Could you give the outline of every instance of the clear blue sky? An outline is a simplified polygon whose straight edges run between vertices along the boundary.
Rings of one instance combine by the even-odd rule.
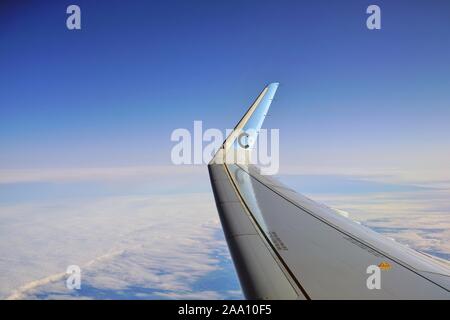
[[[399,241],[448,259],[447,235],[434,230],[445,230],[449,212],[448,195],[450,176],[450,0],[327,1],[199,0],[162,1],[112,0],[0,0],[0,207],[3,243],[13,243],[1,249],[0,274],[5,280],[0,295],[34,280],[63,272],[68,264],[84,265],[99,258],[105,264],[93,264],[94,277],[84,277],[83,286],[117,297],[117,279],[129,279],[122,290],[142,294],[138,286],[161,290],[159,275],[169,274],[170,282],[163,281],[165,288],[184,286],[201,297],[228,296],[222,290],[239,289],[231,262],[219,259],[226,242],[215,237],[220,228],[205,166],[180,174],[185,168],[158,166],[170,164],[171,134],[175,128],[192,129],[194,120],[204,120],[204,128],[232,128],[267,82],[281,83],[264,126],[281,130],[281,178],[291,186],[320,202],[345,210],[363,222],[374,218],[399,231]],[[69,31],[66,27],[66,7],[72,3],[82,7],[82,31]],[[431,188],[382,180],[397,170],[410,172],[413,180],[422,175]],[[382,30],[371,31],[366,28],[366,9],[371,3],[381,6]],[[284,175],[283,169],[296,165],[310,167],[299,176]],[[100,278],[94,276],[112,262],[116,272]],[[163,239],[163,252],[170,252],[167,262],[151,248],[161,248],[157,239]],[[127,254],[102,260],[116,245]],[[176,273],[205,277],[193,284]],[[53,287],[38,286],[31,293],[47,292],[57,294]],[[362,181],[366,174],[376,173],[371,181]],[[433,184],[434,179],[447,179],[447,184]],[[361,174],[356,178],[346,174],[354,170]],[[180,264],[187,268],[178,272]]]
[[[0,11],[0,168],[35,168],[145,165],[169,163],[172,144],[169,139],[172,130],[181,127],[192,128],[192,120],[203,120],[205,127],[231,128],[266,83],[276,81],[282,83],[265,126],[281,129],[283,163],[305,162],[313,164],[334,155],[338,165],[357,165],[344,160],[350,158],[360,161],[381,153],[385,166],[396,165],[416,152],[421,166],[433,163],[432,159],[449,159],[450,141],[450,2],[443,0],[421,1],[134,1],[2,1]],[[71,3],[80,5],[82,13],[82,31],[70,31],[65,28],[66,8]],[[366,9],[369,4],[378,4],[382,11],[382,30],[370,31],[365,27]]]

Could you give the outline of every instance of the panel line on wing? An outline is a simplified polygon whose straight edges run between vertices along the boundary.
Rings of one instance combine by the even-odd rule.
[[[273,252],[276,256],[276,261],[279,262],[288,274],[287,280],[292,279],[296,285],[293,289],[298,289],[301,293],[307,300],[312,300],[308,294],[297,278],[294,274],[281,256],[274,247],[272,243],[261,227],[256,219],[253,215],[252,212],[241,194],[239,189],[236,184],[229,170],[228,166],[224,163],[225,170],[229,179],[235,190],[242,204],[248,213],[251,218],[253,223],[257,228],[258,232],[266,242],[268,246],[269,251]]]
[[[390,255],[374,247],[368,243],[361,239],[343,230],[322,217],[318,216],[294,201],[293,201],[287,197],[271,187],[256,177],[244,168],[236,163],[236,167],[237,166],[255,180],[267,188],[271,191],[301,210],[306,213],[322,222],[343,234],[358,242],[383,256],[393,261],[399,265],[432,283],[450,293],[450,290],[446,288],[432,280],[419,273],[420,272],[428,272],[426,271],[417,269],[410,265],[393,257]]]

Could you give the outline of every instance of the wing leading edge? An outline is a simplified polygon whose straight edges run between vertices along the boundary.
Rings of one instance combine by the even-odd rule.
[[[225,235],[245,296],[250,299],[450,299],[450,269],[447,264],[403,246],[346,218],[327,207],[311,200],[286,187],[271,177],[260,175],[258,168],[238,159],[248,159],[249,149],[236,142],[243,132],[259,132],[278,86],[275,82],[263,90],[222,146],[208,166],[217,207]],[[380,266],[380,289],[369,289],[367,285],[369,275],[366,270],[370,266]],[[233,151],[238,157],[227,157]]]

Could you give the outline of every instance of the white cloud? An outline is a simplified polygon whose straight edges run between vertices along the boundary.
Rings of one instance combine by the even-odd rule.
[[[172,176],[180,176],[196,174],[204,174],[206,170],[205,166],[181,165],[183,166],[168,165],[166,166],[152,166],[130,167],[94,168],[72,168],[50,169],[0,169],[0,184],[34,182],[60,182],[83,181],[106,181],[126,179],[143,179]]]
[[[146,297],[161,298],[181,297],[188,298],[199,297],[210,298],[223,297],[224,293],[194,288],[196,282],[212,272],[221,270],[220,259],[230,259],[223,239],[218,239],[217,235],[221,230],[212,195],[208,194],[187,194],[183,195],[110,197],[83,203],[45,204],[29,206],[0,207],[2,222],[0,236],[0,271],[0,296],[4,298],[93,298],[92,289],[98,294],[104,293],[116,298],[122,292],[125,297],[142,298]],[[82,285],[88,290],[75,293],[65,288],[65,272],[67,265],[78,264],[82,269]]]
[[[127,195],[77,199],[69,197],[19,203],[14,205],[0,205],[0,298],[87,298],[183,298],[187,299],[202,298],[213,299],[226,297],[237,298],[242,297],[237,285],[218,290],[198,285],[206,275],[223,274],[223,260],[231,266],[225,242],[217,237],[221,229],[212,193],[185,193],[150,195],[143,196],[123,193]],[[450,254],[450,202],[445,184],[416,179],[422,184],[433,188],[415,191],[365,194],[317,194],[307,195],[315,200],[344,211],[352,217],[411,247],[429,252],[438,252],[443,258]],[[79,181],[91,182],[104,181],[115,186],[136,181],[148,181],[157,188],[166,185],[178,185],[184,190],[190,190],[201,181],[208,184],[207,170],[203,167],[166,167],[30,170],[0,170],[0,183],[58,182],[61,189]],[[82,290],[74,293],[65,288],[65,269],[74,263],[82,268]],[[375,181],[401,181],[396,171],[368,175],[356,169],[350,177]],[[315,171],[310,168],[302,172],[311,174]],[[319,168],[316,173],[327,173]],[[337,174],[331,168],[328,173]]]
[[[450,188],[450,164],[445,168],[440,167],[416,168],[395,167],[353,166],[342,166],[338,167],[332,166],[319,166],[312,165],[308,166],[282,166],[280,170],[280,174],[289,175],[337,175],[364,180],[377,182],[396,183],[404,183],[412,185],[429,186],[445,188]]]

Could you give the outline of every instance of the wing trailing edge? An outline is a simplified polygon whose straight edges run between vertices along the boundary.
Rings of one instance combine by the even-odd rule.
[[[249,149],[237,142],[242,133],[251,131],[254,140],[260,129],[279,84],[274,82],[264,89],[236,126],[208,166],[213,191],[224,232],[244,294],[249,299],[450,299],[450,269],[448,265],[397,243],[354,222],[331,209],[299,194],[270,177],[261,175],[258,168],[245,162],[241,163],[234,160],[248,157]],[[367,271],[369,266],[381,266],[380,288],[369,288]],[[226,157],[232,151],[241,156],[233,158]]]

